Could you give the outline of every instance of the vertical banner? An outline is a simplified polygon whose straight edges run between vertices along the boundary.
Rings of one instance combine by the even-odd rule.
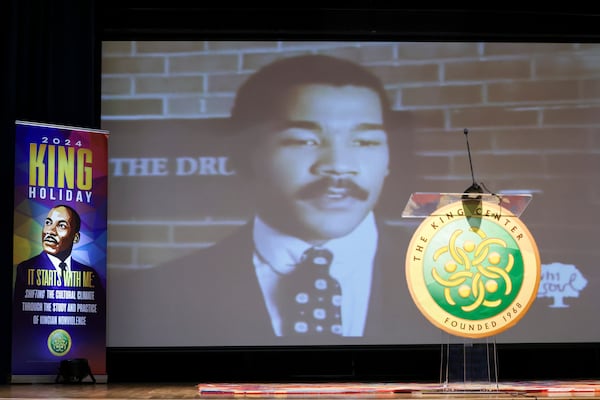
[[[95,378],[106,374],[106,284],[108,131],[16,121],[13,275],[14,280],[12,330],[12,382],[43,381],[56,379],[61,360],[86,359]]]

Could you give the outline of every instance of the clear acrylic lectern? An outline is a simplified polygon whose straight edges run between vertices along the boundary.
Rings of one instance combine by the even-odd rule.
[[[498,368],[496,342],[496,335],[475,338],[458,336],[442,331],[442,339],[440,355],[440,381],[442,393],[453,392],[492,392],[499,391],[498,380]],[[465,210],[465,215],[473,215],[469,210],[473,211],[484,202],[491,210],[497,205],[499,210],[507,217],[520,217],[532,198],[531,194],[514,193],[504,194],[476,193],[449,193],[415,192],[410,197],[401,216],[405,218],[426,218],[439,216],[444,217],[446,211],[439,211],[447,206],[455,203]],[[480,223],[477,217],[468,223],[476,224]]]

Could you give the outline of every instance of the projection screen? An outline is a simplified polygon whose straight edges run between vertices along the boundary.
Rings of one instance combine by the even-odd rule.
[[[600,337],[600,320],[596,317],[600,298],[600,248],[595,242],[600,235],[600,71],[600,45],[581,43],[416,42],[194,41],[104,41],[102,60],[102,129],[109,131],[108,335],[108,347],[241,346],[360,344],[436,344],[446,336],[421,316],[407,292],[402,254],[420,220],[402,218],[402,211],[412,192],[463,192],[475,180],[492,193],[532,193],[532,201],[521,217],[533,235],[539,248],[542,270],[537,299],[519,324],[495,337],[499,343],[558,343],[597,342]],[[394,131],[388,132],[390,171],[375,209],[382,232],[397,246],[393,258],[384,261],[397,267],[396,278],[379,283],[404,301],[386,305],[394,309],[394,327],[379,335],[358,334],[326,339],[285,337],[261,333],[262,320],[251,316],[255,308],[265,306],[237,296],[247,296],[254,274],[252,255],[248,258],[245,273],[236,273],[231,262],[247,250],[243,245],[231,247],[228,261],[215,268],[216,258],[188,265],[163,281],[151,278],[153,271],[176,265],[179,259],[193,260],[195,254],[231,237],[254,218],[254,181],[232,161],[248,151],[247,142],[232,134],[229,118],[237,89],[258,69],[277,59],[308,53],[323,54],[354,61],[381,78],[393,109]],[[222,309],[216,300],[223,295],[241,309],[230,315],[215,315]],[[463,130],[468,128],[473,170],[472,177]],[[232,283],[222,286],[206,285],[213,280]],[[203,270],[219,271],[218,279]]]

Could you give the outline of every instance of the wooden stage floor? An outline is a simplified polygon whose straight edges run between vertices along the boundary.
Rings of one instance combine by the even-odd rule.
[[[468,399],[531,399],[546,398],[555,400],[570,399],[600,399],[600,381],[555,382],[535,381],[525,382],[502,383],[492,386],[478,387],[471,385],[461,385],[443,388],[436,384],[400,383],[309,383],[305,384],[263,383],[259,384],[223,383],[89,383],[17,383],[0,385],[0,399],[204,399],[280,399],[284,398],[295,399]]]

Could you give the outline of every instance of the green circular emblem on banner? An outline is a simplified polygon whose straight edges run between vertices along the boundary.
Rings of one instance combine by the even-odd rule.
[[[67,354],[71,349],[72,343],[71,337],[68,332],[62,329],[57,329],[52,331],[48,337],[47,344],[48,348],[53,355],[58,356],[63,356]]]
[[[406,261],[406,277],[413,300],[421,312],[431,323],[450,334],[463,337],[478,338],[494,335],[514,326],[526,313],[536,297],[540,279],[541,265],[537,246],[529,231],[519,218],[497,204],[475,200],[457,202],[441,207],[424,220],[413,235],[408,249]]]

